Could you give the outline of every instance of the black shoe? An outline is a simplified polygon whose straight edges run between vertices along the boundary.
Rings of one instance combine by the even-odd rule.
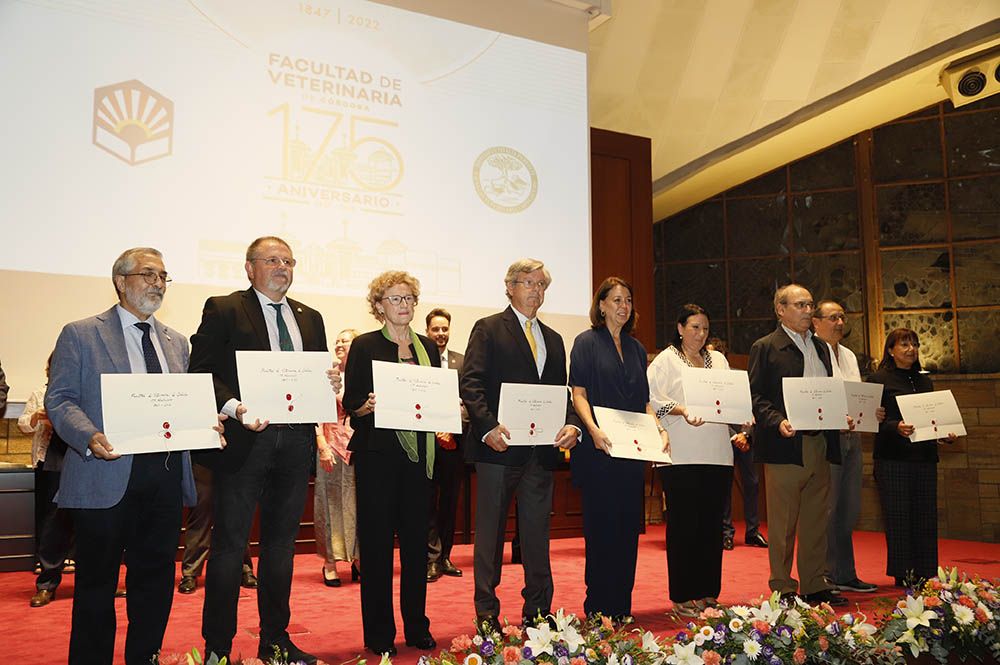
[[[519,544],[516,545],[512,543],[512,549],[511,564],[522,564],[522,560],[521,549]]]
[[[321,572],[324,580],[324,584],[329,587],[341,587],[341,581],[335,570],[333,574],[333,577],[329,577],[327,572],[324,567]]]
[[[809,604],[814,605],[825,602],[831,606],[844,606],[849,604],[847,599],[841,596],[832,594],[829,590],[824,590],[817,592],[803,595],[803,600]]]
[[[431,583],[436,582],[442,575],[442,570],[440,564],[433,562],[427,564],[426,582]]]
[[[183,576],[177,588],[178,592],[182,594],[191,594],[197,589],[197,579],[192,576]]]
[[[40,589],[31,598],[29,603],[31,607],[42,607],[48,604],[55,599],[55,589],[50,590],[48,589]]]
[[[308,665],[315,665],[317,662],[317,657],[301,650],[288,639],[282,643],[260,644],[258,650],[258,658],[267,663],[273,662],[282,663],[295,663],[302,662]]]
[[[723,550],[733,550],[735,546],[734,544],[734,540],[732,536],[725,536],[723,540]]]
[[[351,563],[351,582],[359,582],[361,577],[360,572],[355,563]]]
[[[243,588],[254,589],[258,588],[258,580],[252,571],[244,571],[242,575],[241,585]]]
[[[429,651],[435,648],[437,644],[434,638],[429,633],[423,637],[413,640],[406,639],[406,646],[416,648],[425,651]]]
[[[785,592],[780,594],[779,602],[788,606],[789,607],[794,607],[796,603],[798,596],[795,592]]]
[[[477,615],[476,624],[477,631],[480,635],[487,636],[494,634],[502,634],[502,627],[497,617],[492,615]]]
[[[864,593],[871,593],[876,591],[878,587],[873,584],[865,582],[857,578],[843,583],[835,583],[834,587],[841,591]]]
[[[444,575],[456,577],[461,577],[463,574],[462,570],[458,568],[448,559],[445,559],[440,563],[441,571]]]
[[[366,645],[366,649],[377,656],[387,655],[390,659],[398,655],[398,651],[394,645],[390,644],[391,645],[380,647]]]
[[[749,546],[764,548],[768,548],[768,542],[760,532],[756,532],[747,535],[744,542]]]
[[[127,596],[127,591],[125,587],[121,587],[121,588],[116,589],[115,594],[114,593],[115,598],[126,598]]]

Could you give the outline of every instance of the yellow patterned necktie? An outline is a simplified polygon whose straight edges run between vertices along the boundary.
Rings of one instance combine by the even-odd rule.
[[[537,347],[535,339],[532,332],[532,321],[528,318],[525,323],[525,332],[528,344],[530,348],[532,355],[537,363],[538,356]]]

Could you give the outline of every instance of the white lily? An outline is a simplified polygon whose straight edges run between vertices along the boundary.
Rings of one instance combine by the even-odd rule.
[[[566,645],[568,650],[571,655],[577,653],[584,641],[584,637],[577,631],[576,627],[571,624],[567,624],[566,626],[557,637],[561,639]]]
[[[564,631],[567,627],[572,625],[573,622],[576,618],[574,614],[565,614],[563,609],[559,608],[553,617],[557,631]]]
[[[926,640],[922,637],[918,637],[913,633],[912,629],[907,629],[896,641],[897,644],[908,644],[911,652],[914,658],[918,657],[922,651],[926,651],[927,647]]]
[[[685,645],[674,645],[673,654],[667,658],[667,663],[674,665],[703,665],[704,661],[701,656],[695,653],[696,645],[692,642]]]
[[[908,595],[905,602],[905,607],[900,608],[906,618],[906,624],[909,631],[920,625],[929,627],[929,621],[937,616],[932,610],[925,610],[924,605],[923,598],[919,596],[916,597]]]
[[[660,653],[661,651],[660,646],[655,637],[650,631],[646,631],[642,636],[642,643],[641,647],[643,652],[648,653]]]
[[[802,615],[796,608],[790,608],[785,615],[785,623],[790,627],[796,630],[801,628],[803,624]]]
[[[748,611],[752,619],[764,621],[773,626],[781,615],[782,609],[779,604],[780,595],[775,591],[770,598],[762,602],[759,608],[753,608]]]
[[[554,636],[548,623],[543,621],[536,627],[528,627],[526,631],[528,638],[523,644],[530,648],[534,658],[543,653],[548,653],[552,656],[552,642]]]

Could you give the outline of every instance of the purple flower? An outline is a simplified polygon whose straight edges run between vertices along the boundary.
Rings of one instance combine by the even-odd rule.
[[[633,659],[631,655],[630,654],[626,654],[621,658],[621,663],[624,665],[633,665]]]
[[[793,632],[790,626],[782,625],[777,628],[776,632],[780,637],[785,638],[790,638]]]
[[[755,641],[760,641],[762,637],[762,634],[756,629],[752,629],[749,633],[750,637]]]
[[[522,654],[524,658],[529,660],[533,657],[533,653],[530,647],[526,646],[522,646]]]
[[[556,657],[564,657],[564,656],[568,657],[569,653],[567,647],[561,644],[555,645],[554,652]]]
[[[769,665],[783,665],[781,658],[775,655],[771,655],[768,661]]]
[[[685,631],[682,631],[678,632],[675,639],[679,642],[684,643],[686,642],[688,638],[687,633],[683,632]]]
[[[726,636],[720,626],[720,629],[717,629],[713,637],[713,641],[718,645],[722,645],[726,640]]]
[[[762,654],[765,658],[769,658],[774,655],[774,651],[772,647],[768,645],[764,645],[762,648]]]
[[[488,657],[493,655],[495,651],[495,647],[493,642],[488,639],[483,641],[481,645],[480,650],[481,654]]]

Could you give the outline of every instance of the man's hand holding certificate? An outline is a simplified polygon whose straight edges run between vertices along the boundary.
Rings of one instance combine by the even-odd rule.
[[[853,419],[855,427],[853,431],[875,433],[879,430],[879,425],[877,413],[880,406],[883,389],[881,384],[844,380],[844,387],[848,410],[848,415]]]
[[[212,377],[206,374],[166,374],[105,374],[100,377],[105,440],[114,448],[112,457],[127,454],[221,448]]]
[[[332,366],[332,357],[329,352],[321,351],[297,352],[251,351],[235,351],[241,400],[247,411],[242,415],[244,424],[257,420],[274,424],[289,424],[331,422],[337,421],[336,399],[328,372]]]
[[[914,428],[908,438],[913,442],[951,438],[952,434],[960,436],[967,434],[964,423],[951,390],[938,391],[897,396],[897,402],[905,423]]]
[[[380,361],[372,361],[374,395],[378,396],[375,412],[375,428],[435,432],[460,433],[462,429],[460,403],[458,388],[458,375],[456,370]]]
[[[848,430],[848,406],[842,379],[831,377],[783,377],[782,382],[784,403],[787,420],[794,430]]]
[[[503,442],[507,445],[553,445],[560,430],[564,427],[566,420],[567,387],[558,385],[502,383],[500,392],[497,420],[510,432],[510,439]]]
[[[753,421],[752,402],[747,371],[741,370],[707,371],[701,368],[683,367],[682,374],[685,406],[689,417],[699,417],[706,422],[729,424],[741,424]]]
[[[600,407],[593,407],[594,412],[598,425],[611,442],[610,455],[614,457],[655,462],[665,464],[673,463],[668,452],[664,450],[664,444],[654,417],[646,412],[639,413]]]

